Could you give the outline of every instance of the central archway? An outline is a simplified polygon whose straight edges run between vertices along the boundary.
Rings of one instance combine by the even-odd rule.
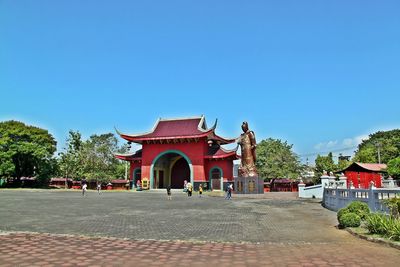
[[[190,181],[193,185],[193,169],[192,164],[189,158],[182,152],[178,150],[167,150],[157,155],[152,162],[150,169],[150,188],[154,189],[161,188],[165,188],[170,184],[171,188],[182,189],[183,187],[184,180]]]

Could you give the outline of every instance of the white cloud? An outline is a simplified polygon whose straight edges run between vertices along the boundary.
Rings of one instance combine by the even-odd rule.
[[[317,150],[323,150],[333,148],[337,146],[338,142],[337,140],[333,140],[331,141],[318,143],[318,144],[313,147]]]
[[[314,146],[315,150],[320,151],[325,151],[341,149],[346,150],[354,148],[359,145],[362,141],[367,139],[369,135],[361,135],[351,138],[346,138],[340,141],[336,140],[332,140],[327,142],[323,142],[319,143]]]
[[[317,150],[320,150],[325,146],[324,143],[320,143],[316,145],[313,147]]]
[[[354,139],[350,138],[345,138],[347,139],[344,139],[342,143],[344,145],[342,146],[348,147],[352,146],[354,142]]]
[[[336,146],[338,143],[338,141],[336,140],[334,141],[329,141],[326,145],[327,148],[331,148],[336,147]]]

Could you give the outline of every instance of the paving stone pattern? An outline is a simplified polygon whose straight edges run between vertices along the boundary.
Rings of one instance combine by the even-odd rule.
[[[397,266],[399,262],[399,253],[395,250],[361,240],[356,248],[353,244],[346,243],[341,245],[321,244],[265,244],[205,243],[184,242],[176,241],[139,241],[101,238],[70,237],[45,234],[32,234],[20,233],[14,234],[0,235],[0,265],[5,267],[12,266],[206,266],[212,264],[216,266]]]
[[[262,199],[240,199],[228,201],[218,197],[206,197],[200,198],[196,196],[189,198],[183,193],[175,193],[172,201],[166,201],[166,195],[158,192],[128,193],[110,193],[106,192],[99,196],[96,192],[90,191],[87,197],[82,197],[79,192],[35,191],[31,192],[21,191],[17,193],[12,191],[6,191],[0,193],[0,215],[0,230],[7,231],[27,231],[43,233],[50,233],[142,239],[169,240],[187,240],[241,242],[275,242],[281,240],[288,242],[326,242],[324,235],[325,229],[313,229],[310,225],[315,217],[327,225],[335,224],[335,214],[324,210],[319,204],[295,200],[289,200],[271,199],[267,201]],[[303,235],[299,236],[298,230],[302,230]]]
[[[51,191],[19,191],[5,190],[0,192],[0,260],[0,266],[201,266],[213,264],[217,266],[400,266],[399,250],[355,238],[346,232],[335,229],[336,221],[336,214],[322,208],[318,202],[294,199],[286,194],[267,196],[263,199],[238,198],[231,201],[218,197],[189,198],[183,194],[174,192],[172,201],[166,201],[166,194],[157,192],[129,193],[104,193],[100,196],[91,190],[87,197],[82,197],[79,192]]]

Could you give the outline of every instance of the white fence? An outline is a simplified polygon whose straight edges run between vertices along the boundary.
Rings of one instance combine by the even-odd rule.
[[[312,186],[305,187],[305,185],[303,184],[299,184],[298,186],[299,190],[299,194],[298,192],[299,198],[317,198],[322,199],[323,195],[323,187],[321,184]]]
[[[367,203],[369,207],[372,212],[376,212],[389,213],[388,208],[383,204],[383,200],[396,197],[400,197],[400,189],[370,188],[372,189],[344,189],[324,188],[323,201],[323,206],[331,210],[336,211],[347,206],[349,204],[354,201],[361,201]]]
[[[331,176],[325,175],[321,176],[321,184],[316,185],[312,186],[307,186],[303,183],[298,184],[299,198],[317,198],[322,199],[323,197],[324,188],[330,187],[333,188],[346,188],[346,182],[347,178],[345,177],[340,177],[338,182],[337,180],[336,182],[336,177],[332,174]]]

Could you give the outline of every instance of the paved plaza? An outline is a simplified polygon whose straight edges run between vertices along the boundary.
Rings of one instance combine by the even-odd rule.
[[[208,264],[216,264],[220,266],[393,266],[400,264],[400,251],[395,249],[355,238],[346,232],[336,229],[336,214],[323,208],[317,201],[298,200],[288,194],[272,194],[253,199],[241,198],[226,200],[222,197],[205,196],[201,199],[195,194],[191,199],[182,193],[174,191],[172,201],[167,201],[165,192],[105,192],[100,195],[91,190],[85,198],[77,191],[35,190],[1,190],[0,195],[0,266],[7,266],[156,266],[202,266]]]

